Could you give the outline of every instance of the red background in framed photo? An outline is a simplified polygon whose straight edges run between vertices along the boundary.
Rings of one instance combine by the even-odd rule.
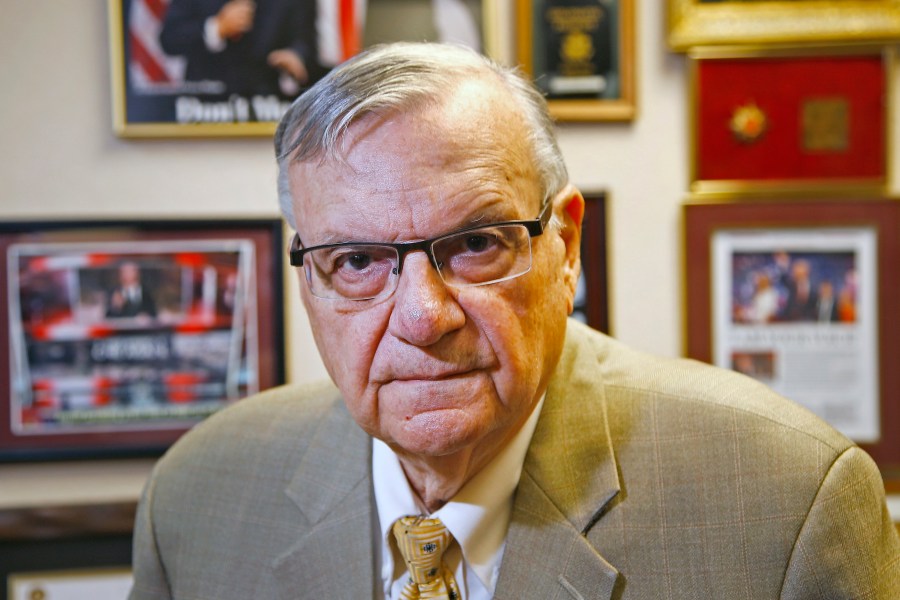
[[[878,308],[878,337],[881,440],[873,444],[860,444],[877,462],[887,482],[900,490],[900,437],[896,433],[900,428],[900,370],[896,367],[900,358],[900,321],[895,314],[900,303],[900,279],[894,267],[900,252],[900,201],[887,199],[828,201],[767,202],[758,200],[745,202],[703,203],[686,204],[684,208],[686,329],[685,348],[688,357],[708,362],[713,360],[711,239],[716,231],[724,229],[779,228],[804,228],[838,226],[869,226],[877,230]]]
[[[698,59],[696,85],[696,178],[700,180],[811,180],[884,179],[886,171],[886,68],[882,54],[811,57],[716,58]],[[844,98],[848,105],[846,150],[804,150],[802,142],[802,106],[805,100]],[[740,142],[730,129],[729,124],[736,109],[752,103],[759,107],[767,117],[767,128],[760,138],[750,143]]]

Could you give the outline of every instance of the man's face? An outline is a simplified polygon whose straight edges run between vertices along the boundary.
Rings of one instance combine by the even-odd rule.
[[[300,288],[320,353],[356,421],[370,434],[385,441],[403,455],[444,456],[471,449],[489,456],[518,430],[538,400],[559,357],[578,272],[578,231],[570,219],[563,231],[551,227],[533,241],[532,271],[515,279],[482,287],[448,288],[422,251],[407,254],[398,287],[391,297],[381,302],[330,300],[313,297],[302,280]],[[341,158],[317,159],[290,167],[289,176],[299,234],[305,246],[348,241],[401,242],[433,237],[473,225],[537,217],[543,199],[515,109],[505,94],[481,82],[471,82],[449,97],[444,106],[380,118],[372,115],[351,126]],[[559,217],[568,202],[575,202],[579,216],[582,199],[573,188],[556,197],[555,212]]]
[[[120,283],[124,286],[130,286],[138,284],[140,279],[140,272],[138,266],[133,263],[125,263],[120,268]]]

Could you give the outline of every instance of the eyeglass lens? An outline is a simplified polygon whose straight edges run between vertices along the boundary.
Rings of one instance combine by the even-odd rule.
[[[432,260],[446,284],[459,287],[483,285],[494,283],[522,275],[531,268],[531,239],[527,228],[521,225],[498,225],[452,234],[436,240],[431,247]],[[360,244],[320,248],[304,255],[304,263],[311,290],[315,296],[327,298],[343,298],[357,300],[370,299],[391,294],[396,287],[402,267],[398,250],[391,246],[372,244]]]

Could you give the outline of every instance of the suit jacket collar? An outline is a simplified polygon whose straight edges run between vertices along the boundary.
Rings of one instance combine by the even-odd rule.
[[[495,598],[545,597],[610,599],[617,581],[617,571],[598,554],[585,536],[620,490],[607,421],[606,401],[599,372],[603,348],[597,346],[597,336],[586,336],[580,326],[569,325],[570,332],[560,362],[548,388],[546,399],[526,457],[514,504]],[[307,532],[272,564],[279,598],[334,596],[338,585],[351,585],[340,596],[359,598],[370,597],[381,579],[375,574],[371,537],[376,516],[371,484],[371,440],[352,420],[339,398],[320,424],[286,491],[308,523]],[[309,556],[317,556],[318,568],[312,567]],[[341,576],[348,570],[354,572],[351,578]]]
[[[597,336],[585,336],[581,327],[570,323],[564,352],[549,386],[544,406],[526,458],[515,501],[496,593],[496,598],[542,597],[610,598],[617,581],[618,572],[602,558],[590,544],[585,536],[619,492],[620,484],[607,421],[605,395],[600,374],[603,351]]]
[[[307,522],[306,533],[274,562],[273,567],[278,597],[291,600],[301,597],[343,597],[362,598],[371,597],[376,582],[371,537],[375,515],[371,485],[371,440],[352,420],[341,400],[337,399],[333,407],[322,420],[285,492],[296,504]]]

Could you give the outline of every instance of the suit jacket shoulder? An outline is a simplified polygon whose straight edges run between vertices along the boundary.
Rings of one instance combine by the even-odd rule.
[[[875,464],[852,443],[814,415],[749,378],[693,361],[650,357],[570,321],[565,350],[550,385],[520,483],[497,595],[512,598],[523,590],[539,590],[542,597],[646,598],[687,598],[710,597],[780,598],[827,597],[834,589],[850,590],[848,597],[890,598],[900,585],[900,557],[896,535],[885,510],[882,483]],[[565,550],[566,562],[551,561],[539,549],[549,543]],[[823,554],[854,557],[856,567],[837,559],[829,565],[811,558]],[[858,564],[867,564],[869,576],[859,576]],[[554,513],[561,517],[554,522],[546,517]]]
[[[326,532],[333,522],[368,528],[370,513],[369,491],[370,440],[348,414],[337,390],[330,383],[311,386],[284,386],[241,401],[206,420],[180,439],[159,462],[146,488],[135,527],[135,585],[131,598],[265,598],[296,597],[296,591],[281,590],[278,586],[305,582],[305,589],[315,590],[329,573],[327,552],[310,552],[317,541],[317,527]],[[350,551],[344,561],[364,573],[371,572],[371,549],[367,544],[355,559]],[[361,597],[369,595],[370,584]]]

